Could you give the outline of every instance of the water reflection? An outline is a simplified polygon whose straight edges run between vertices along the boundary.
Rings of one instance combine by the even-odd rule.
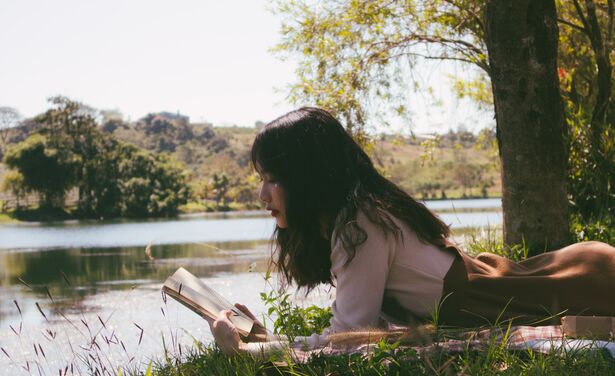
[[[197,242],[221,242],[269,239],[274,228],[274,222],[271,217],[259,218],[258,217],[219,219],[205,218],[192,218],[120,222],[112,221],[97,222],[87,221],[61,222],[50,224],[21,224],[0,226],[0,249],[27,250],[37,251],[43,249],[110,247],[127,247],[144,246],[150,243],[157,244],[175,244]]]
[[[54,300],[51,306],[56,314],[68,311],[79,311],[82,300],[89,296],[99,294],[113,290],[123,290],[147,283],[156,283],[162,281],[180,266],[188,267],[193,273],[201,277],[208,277],[220,272],[238,273],[250,270],[261,271],[266,270],[269,253],[268,241],[257,240],[253,241],[225,242],[203,244],[157,245],[151,246],[151,257],[147,256],[143,247],[99,248],[82,248],[27,252],[8,252],[0,253],[0,290],[3,296],[8,296],[9,288],[20,300],[31,299],[49,301],[48,291]],[[15,306],[10,309],[3,303],[0,307],[0,325],[7,317],[6,309],[16,315]]]

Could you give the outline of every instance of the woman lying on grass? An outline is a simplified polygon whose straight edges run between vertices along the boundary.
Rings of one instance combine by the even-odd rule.
[[[386,321],[411,325],[429,320],[437,309],[438,324],[472,327],[514,319],[515,324],[537,323],[559,313],[615,316],[615,248],[600,242],[579,243],[516,263],[494,254],[484,254],[472,259],[448,241],[450,228],[424,206],[377,172],[368,156],[330,113],[316,108],[301,108],[272,121],[257,135],[252,148],[252,162],[262,179],[260,198],[277,221],[275,237],[277,253],[275,264],[287,281],[309,290],[322,283],[336,286],[336,299],[332,306],[333,317],[324,333],[298,339],[311,348],[327,345],[331,334],[380,327]],[[219,346],[227,354],[279,347],[280,343],[243,343],[228,316],[232,312],[224,310],[210,328]],[[257,326],[248,342],[266,334],[261,324]],[[245,306],[237,305],[239,309],[254,317]]]

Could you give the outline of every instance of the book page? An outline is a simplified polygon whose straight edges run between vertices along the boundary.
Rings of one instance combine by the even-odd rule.
[[[164,282],[163,289],[167,294],[192,309],[213,319],[217,318],[221,310],[230,310],[234,313],[230,316],[230,320],[237,328],[240,333],[245,336],[250,332],[253,325],[253,320],[235,307],[223,297],[215,291],[209,287],[202,281],[182,267],[181,267]]]

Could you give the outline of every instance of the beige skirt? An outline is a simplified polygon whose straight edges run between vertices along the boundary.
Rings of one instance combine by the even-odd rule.
[[[438,318],[439,324],[466,327],[501,324],[512,318],[514,325],[547,325],[551,323],[558,323],[562,315],[596,315],[615,316],[615,248],[604,243],[596,242],[583,242],[555,251],[545,253],[516,263],[503,257],[486,253],[473,257],[468,256],[454,247],[447,248],[455,254],[455,261],[444,279],[444,285]]]

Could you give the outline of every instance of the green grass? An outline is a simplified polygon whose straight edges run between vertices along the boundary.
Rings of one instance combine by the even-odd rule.
[[[0,223],[4,224],[17,223],[18,221],[9,214],[7,213],[0,212]]]
[[[411,348],[400,348],[395,344],[379,343],[375,348],[372,355],[359,354],[330,356],[324,355],[313,356],[307,363],[293,363],[287,354],[279,354],[267,359],[257,359],[249,355],[227,357],[214,347],[197,348],[180,361],[176,359],[169,359],[155,364],[152,374],[173,376],[186,375],[330,375],[566,375],[615,375],[615,362],[602,352],[569,352],[558,350],[548,354],[541,354],[528,351],[508,351],[501,344],[495,341],[482,351],[465,351],[459,354],[451,354],[438,349],[422,354]]]

